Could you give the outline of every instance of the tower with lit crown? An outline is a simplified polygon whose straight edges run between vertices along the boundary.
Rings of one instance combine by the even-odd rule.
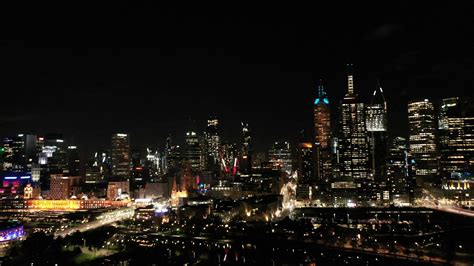
[[[379,181],[385,180],[385,170],[387,150],[388,150],[387,143],[387,105],[380,82],[377,82],[377,86],[373,93],[372,99],[370,104],[366,106],[366,123],[369,139],[369,148],[370,166],[373,178]]]
[[[316,161],[316,176],[318,180],[329,180],[331,173],[331,162],[329,146],[329,142],[331,137],[330,118],[330,109],[328,97],[325,90],[321,79],[318,86],[318,93],[317,97],[314,102],[313,114],[314,118],[315,141]]]
[[[361,102],[354,90],[354,82],[351,63],[348,66],[348,89],[346,94],[340,105],[340,118],[339,137],[338,142],[340,153],[340,159],[339,161],[341,181],[357,181],[365,179],[369,177],[368,172],[368,161],[369,163],[368,148],[367,133],[365,117],[365,108],[364,103]]]

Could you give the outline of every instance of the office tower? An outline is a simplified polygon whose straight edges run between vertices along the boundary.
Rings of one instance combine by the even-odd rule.
[[[189,130],[186,134],[185,139],[186,146],[185,147],[185,158],[186,162],[191,168],[194,172],[200,171],[201,169],[201,147],[199,138],[198,134],[194,131],[193,130]]]
[[[330,148],[331,129],[330,126],[330,109],[328,97],[325,90],[321,79],[318,88],[318,93],[317,97],[314,102],[314,106],[313,110],[315,134],[316,170],[316,176],[318,180],[324,180],[326,181],[330,179],[332,172],[332,168]]]
[[[178,145],[173,145],[171,136],[168,136],[166,140],[163,159],[162,158],[162,163],[163,173],[167,174],[168,173],[174,174],[175,173],[181,169],[182,165],[182,160],[181,147]]]
[[[241,123],[242,127],[242,145],[241,154],[240,167],[240,171],[245,174],[250,174],[252,169],[252,160],[253,146],[252,141],[251,130],[248,124],[243,122]]]
[[[136,149],[132,149],[131,152],[131,185],[133,189],[144,187],[146,180],[144,172],[144,165],[141,158],[142,158],[140,150]]]
[[[112,135],[111,161],[112,165],[112,175],[117,176],[128,178],[130,177],[131,158],[130,151],[130,139],[128,134],[118,133]]]
[[[474,108],[473,99],[454,97],[452,98],[446,98],[441,101],[439,119],[440,169],[442,178],[447,179],[455,179],[468,178],[472,175],[474,159]]]
[[[427,99],[422,100],[409,101],[408,106],[409,142],[410,150],[416,162],[416,173],[418,186],[426,182],[436,182],[435,178],[438,173],[436,135],[435,136],[436,126],[436,117],[434,107],[432,103]]]
[[[357,95],[354,90],[354,82],[352,70],[352,65],[348,64],[348,89],[340,106],[340,122],[338,143],[339,151],[340,171],[341,181],[357,181],[369,178],[368,171],[369,173],[368,143],[365,116],[365,105],[359,100]]]
[[[408,149],[408,141],[402,137],[395,137],[388,151],[386,166],[386,185],[389,189],[391,201],[395,203],[413,203],[414,199],[414,194],[416,183],[415,168],[414,161]]]
[[[46,155],[47,159],[47,172],[50,174],[61,174],[65,172],[67,168],[67,147],[62,134],[46,134],[44,141],[44,145],[42,153]]]
[[[146,149],[147,153],[145,163],[145,170],[148,172],[147,175],[150,179],[158,175],[163,173],[161,166],[162,166],[161,160],[162,160],[160,152],[157,149],[155,150],[151,148]]]
[[[239,152],[238,151],[237,145],[238,144],[234,143],[223,142],[220,148],[220,152],[219,154],[221,171],[225,174],[230,174],[235,175],[239,166],[238,163]]]
[[[373,93],[372,99],[370,104],[366,106],[366,123],[369,139],[369,151],[370,167],[372,171],[372,175],[375,180],[382,181],[385,179],[385,169],[387,149],[387,103],[386,103],[382,88],[378,81],[377,87]]]
[[[300,142],[298,145],[298,149],[297,162],[298,168],[297,175],[297,179],[296,198],[300,200],[307,200],[311,199],[312,189],[311,191],[312,186],[315,182],[315,168],[314,161],[315,163],[314,148],[312,142]]]
[[[12,137],[7,137],[3,139],[3,169],[10,171],[31,171],[32,164],[36,163],[37,158],[36,149],[36,136],[28,134],[19,134]]]
[[[71,176],[79,176],[80,174],[80,158],[77,146],[68,146],[67,149],[67,166],[66,171],[63,172]]]
[[[219,149],[220,145],[219,126],[219,122],[217,118],[212,117],[208,119],[207,124],[206,133],[205,131],[206,144],[208,163],[211,165],[218,165],[219,163]]]
[[[314,179],[315,175],[314,170],[315,169],[314,162],[313,144],[309,142],[303,142],[298,144],[298,159],[297,157],[298,163],[298,183],[310,184],[314,183]]]
[[[98,183],[107,181],[107,180],[111,174],[111,162],[109,154],[105,150],[101,150],[94,153],[94,155],[88,160],[86,164],[85,175],[85,183]]]
[[[269,160],[272,164],[274,169],[279,169],[289,175],[291,174],[292,169],[292,165],[291,148],[289,142],[285,141],[286,142],[275,142],[272,144],[268,154]]]

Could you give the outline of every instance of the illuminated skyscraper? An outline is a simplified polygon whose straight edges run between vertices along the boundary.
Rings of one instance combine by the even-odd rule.
[[[325,90],[321,80],[318,89],[318,95],[314,102],[313,114],[314,116],[315,138],[315,142],[316,146],[315,148],[316,156],[316,175],[319,180],[328,180],[331,176],[332,169],[331,165],[330,140],[331,136],[330,119],[330,110],[329,101]]]
[[[474,105],[472,99],[464,99],[457,97],[452,98],[446,98],[442,100],[440,108],[439,121],[440,161],[440,168],[442,177],[446,179],[452,179],[469,178],[472,174],[474,162]]]
[[[436,129],[436,117],[434,107],[432,103],[427,99],[417,101],[410,101],[408,104],[409,139],[410,150],[414,157],[417,167],[416,171],[417,181],[419,185],[424,182],[434,182],[438,171],[437,158],[437,152],[436,137],[435,133]]]
[[[220,148],[220,155],[219,153],[221,170],[226,174],[230,174],[235,175],[237,171],[238,165],[238,155],[239,157],[238,147],[236,143],[231,143],[223,142],[221,147]]]
[[[241,152],[240,169],[242,173],[249,174],[251,173],[252,165],[252,159],[253,147],[252,143],[251,130],[248,124],[249,123],[243,123],[242,121],[242,148]]]
[[[111,162],[112,164],[112,175],[117,176],[128,178],[130,178],[131,157],[130,152],[130,139],[128,134],[117,133],[112,136]]]
[[[31,165],[37,162],[36,145],[36,136],[28,134],[19,134],[13,137],[8,137],[4,138],[3,143],[3,166],[4,170],[15,171],[31,171]]]
[[[386,185],[389,189],[390,197],[393,203],[413,203],[414,199],[414,194],[416,183],[414,160],[412,158],[408,148],[408,143],[406,139],[401,137],[394,138],[391,146],[388,151],[386,173]]]
[[[185,149],[185,157],[186,161],[189,165],[193,171],[197,171],[201,170],[201,152],[199,138],[196,132],[191,130],[187,132],[186,133],[185,140],[186,144]]]
[[[269,151],[269,160],[272,164],[275,169],[280,169],[289,175],[290,173],[291,175],[292,168],[292,164],[291,151],[289,142],[285,141],[286,142],[277,142],[273,143]]]
[[[348,90],[344,98],[341,103],[340,110],[340,123],[338,143],[339,150],[340,174],[342,181],[356,181],[368,178],[369,169],[368,142],[366,126],[364,104],[358,99],[358,95],[354,91],[354,83],[352,69],[352,65],[348,65],[349,70],[348,75]]]
[[[206,143],[208,162],[211,165],[215,165],[219,163],[219,149],[220,145],[219,128],[219,123],[218,119],[211,117],[207,122],[207,126],[205,134],[206,139]]]
[[[372,99],[370,104],[366,106],[366,123],[369,139],[369,149],[370,167],[372,171],[372,175],[376,180],[380,181],[384,180],[387,149],[387,104],[385,100],[382,88],[379,82],[373,93]]]
[[[320,79],[320,83],[318,87],[318,95],[314,102],[314,107],[313,111],[314,117],[315,137],[315,141],[321,148],[326,149],[329,145],[329,141],[331,136],[330,125],[330,110],[329,101],[325,90],[321,80]]]

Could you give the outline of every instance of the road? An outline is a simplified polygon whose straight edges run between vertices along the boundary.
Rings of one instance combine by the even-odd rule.
[[[446,212],[458,214],[471,217],[474,217],[474,211],[472,211],[449,205],[444,205],[441,203],[432,195],[426,190],[422,190],[424,195],[422,201],[423,206],[429,208],[438,210]]]
[[[95,229],[101,227],[105,225],[111,224],[121,220],[127,219],[132,217],[134,212],[134,207],[127,207],[104,213],[97,218],[97,220],[91,221],[87,223],[82,224],[78,226],[64,229],[66,230],[57,231],[55,234],[56,237],[60,236],[64,237],[76,231],[82,232]]]

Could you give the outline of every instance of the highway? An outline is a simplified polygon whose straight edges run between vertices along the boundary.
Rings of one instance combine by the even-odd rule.
[[[460,208],[456,206],[446,205],[444,205],[440,202],[431,194],[426,190],[423,190],[423,194],[422,205],[425,207],[442,211],[471,217],[474,217],[474,211],[472,211]]]
[[[121,220],[127,219],[132,217],[134,212],[134,207],[128,207],[106,212],[104,213],[97,218],[97,220],[91,221],[80,225],[62,230],[55,233],[55,237],[59,236],[64,237],[76,231],[82,232],[95,229],[100,227],[114,223]]]

